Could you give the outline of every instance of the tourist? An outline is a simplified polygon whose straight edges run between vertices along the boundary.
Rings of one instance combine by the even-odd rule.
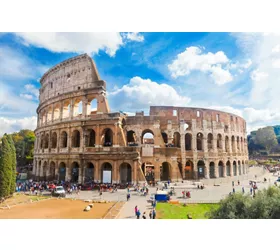
[[[136,213],[137,219],[141,219],[140,218],[141,213],[139,209],[138,209]]]
[[[130,197],[130,193],[128,193],[127,196],[127,201],[129,201]]]
[[[146,219],[146,212],[144,212],[142,216],[143,219]]]
[[[232,181],[232,185],[234,188],[234,181]]]
[[[251,196],[253,192],[253,188],[251,187],[250,187],[250,194]]]
[[[150,210],[149,214],[149,218],[152,219],[152,210]]]
[[[136,205],[134,210],[135,212],[135,216],[137,216],[138,207]]]
[[[155,219],[156,217],[156,211],[157,210],[153,209],[152,214],[152,218]]]
[[[240,185],[240,181],[238,179],[238,185]]]
[[[244,187],[242,187],[242,188],[242,192],[244,195],[245,191]]]
[[[235,192],[235,188],[233,186],[233,195]]]

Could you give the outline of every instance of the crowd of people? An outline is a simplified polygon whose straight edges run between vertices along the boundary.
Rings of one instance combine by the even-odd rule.
[[[152,210],[150,210],[149,214],[149,218],[152,219],[156,219],[156,210],[154,205]],[[139,210],[138,206],[135,206],[134,210],[136,218],[139,219],[140,219],[141,215],[140,208]],[[145,210],[142,215],[142,219],[147,219],[147,215]]]

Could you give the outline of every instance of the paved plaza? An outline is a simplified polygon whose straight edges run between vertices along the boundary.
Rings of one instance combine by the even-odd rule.
[[[184,181],[184,183],[176,183],[175,190],[175,195],[170,198],[173,200],[179,200],[179,202],[197,203],[210,202],[208,203],[218,202],[232,191],[232,181],[235,181],[235,192],[241,192],[243,186],[246,194],[250,192],[249,180],[256,180],[258,188],[259,189],[273,185],[277,178],[277,176],[273,176],[273,174],[264,171],[262,167],[252,167],[247,175],[241,176],[230,177],[219,180],[212,179],[210,180],[201,181],[205,186],[204,190],[199,189],[190,181]],[[137,205],[142,215],[145,210],[147,215],[152,207],[147,201],[151,195],[156,193],[156,187],[149,187],[149,194],[145,197],[132,190],[131,193],[131,198],[123,207],[120,211],[118,218],[123,219],[135,218],[134,207]],[[74,194],[72,195],[67,195],[68,198],[85,199],[99,199],[111,201],[125,201],[126,199],[127,189],[119,190],[114,193],[104,192],[100,198],[98,191],[81,191],[79,195]],[[185,200],[182,196],[182,191],[190,191],[191,194],[191,198]],[[265,176],[268,182],[264,183],[264,178]],[[236,184],[239,179],[240,185]],[[175,183],[170,184],[174,185]]]

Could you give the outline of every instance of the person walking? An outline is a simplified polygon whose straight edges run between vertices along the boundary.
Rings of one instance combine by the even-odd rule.
[[[238,185],[240,185],[240,181],[238,179]]]
[[[130,193],[128,193],[127,196],[127,201],[129,201],[130,197]]]
[[[150,210],[149,214],[149,218],[152,219],[152,210]]]
[[[152,214],[152,218],[155,219],[156,217],[156,213],[155,209],[153,209]]]
[[[235,188],[233,186],[233,193],[235,193]]]
[[[232,181],[232,187],[234,187],[234,181]]]
[[[139,218],[140,220],[140,216],[141,214],[139,209],[138,208],[136,215],[138,220]]]
[[[250,192],[251,196],[253,192],[253,188],[251,187],[250,187]]]
[[[143,219],[146,219],[146,212],[144,212],[142,216]]]
[[[135,212],[135,216],[137,216],[138,207],[136,205],[134,210]]]
[[[245,191],[244,187],[242,187],[242,188],[242,192],[244,195]]]

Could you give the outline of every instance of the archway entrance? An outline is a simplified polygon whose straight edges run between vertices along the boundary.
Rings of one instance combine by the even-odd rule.
[[[102,183],[112,183],[112,165],[110,163],[106,162],[104,164],[103,162],[102,169],[102,175],[101,177]]]
[[[186,162],[185,171],[185,177],[187,180],[190,179],[194,179],[194,178],[193,164],[190,160]]]
[[[136,144],[136,133],[132,130],[131,130],[127,132],[127,142],[128,146],[135,146]]]
[[[132,181],[132,169],[130,164],[126,163],[122,163],[120,166],[120,182],[123,183],[131,183]]]
[[[154,135],[152,131],[150,130],[144,130],[142,134],[142,144],[154,144]]]
[[[171,179],[170,176],[171,165],[167,162],[163,162],[161,167],[160,168],[160,180],[163,181],[167,181]]]
[[[155,168],[153,164],[149,162],[145,162],[147,163],[143,163],[142,166],[142,170],[145,176],[147,182],[154,182],[155,178],[154,180],[155,176],[154,175]]]
[[[219,161],[218,166],[219,164],[219,177],[223,177],[224,175],[224,165],[222,161]]]
[[[50,168],[49,179],[51,180],[55,180],[55,163],[52,161],[50,164]]]
[[[94,165],[90,162],[88,162],[85,169],[85,182],[90,182],[94,180]]]
[[[236,161],[234,161],[233,164],[233,175],[236,176],[237,174],[237,168]]]
[[[209,177],[211,178],[215,178],[215,163],[214,162],[210,162],[209,173]]]
[[[46,181],[47,173],[47,162],[45,161],[43,165],[43,169],[42,178],[45,182]]]
[[[65,181],[66,173],[66,166],[64,162],[61,162],[59,165],[59,171],[58,175],[59,175],[58,177],[59,181]]]
[[[77,162],[73,162],[71,168],[71,182],[77,183],[79,179],[79,164]]]
[[[103,146],[108,147],[112,146],[113,144],[113,131],[110,129],[108,128],[104,130],[102,138],[104,141]]]
[[[226,166],[226,172],[227,176],[230,176],[230,167],[231,169],[230,163],[231,162],[227,161]]]
[[[205,178],[205,165],[204,161],[200,160],[199,160],[197,164],[198,170],[198,178]]]
[[[242,174],[241,169],[241,163],[242,162],[238,161],[238,174],[241,175]]]

